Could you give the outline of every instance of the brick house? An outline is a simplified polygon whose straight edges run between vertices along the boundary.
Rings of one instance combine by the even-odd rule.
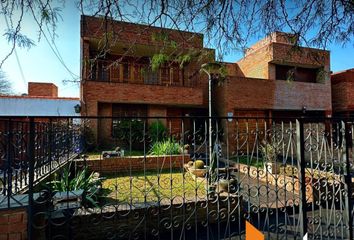
[[[292,44],[293,35],[278,32],[274,32],[269,36],[250,47],[246,52],[244,58],[235,63],[228,63],[227,65],[229,76],[222,86],[216,89],[214,96],[216,100],[216,108],[219,116],[226,116],[231,113],[235,116],[284,117],[300,117],[305,111],[307,116],[331,116],[331,94],[330,73],[330,56],[328,51],[310,48],[300,47],[295,48]]]
[[[341,116],[346,117],[354,115],[354,68],[343,71],[331,74],[332,96],[332,102],[333,112],[334,116]]]
[[[207,115],[208,81],[206,74],[200,74],[200,65],[214,60],[214,51],[203,47],[203,35],[201,34],[154,27],[86,16],[81,17],[81,46],[82,68],[81,96],[84,116],[157,116],[164,117],[192,115]],[[228,77],[221,87],[213,86],[213,113],[219,116],[246,116],[269,117],[299,117],[306,112],[306,116],[331,116],[330,56],[329,52],[317,49],[293,46],[294,35],[275,32],[248,49],[244,58],[235,63],[227,63]],[[170,55],[193,51],[208,52],[203,57],[194,59],[182,69],[174,62],[162,65],[155,72],[148,68],[152,57],[161,52],[162,47]],[[99,142],[108,145],[112,140],[112,133],[115,123],[110,118],[91,122],[93,131]],[[180,122],[171,120],[167,125],[172,126],[172,131],[180,131]],[[166,41],[175,43],[173,47],[166,48]]]
[[[208,82],[206,74],[200,74],[200,66],[204,63],[214,59],[214,51],[203,47],[203,35],[201,34],[148,26],[94,17],[81,16],[81,55],[82,65],[81,70],[82,78],[81,85],[82,115],[89,116],[133,116],[140,117],[144,116],[151,117],[157,116],[162,117],[194,115],[203,115],[207,113],[207,88]],[[112,142],[112,132],[116,120],[106,119],[91,122],[91,128],[99,143],[104,146],[109,146]],[[189,62],[181,67],[180,63],[175,61],[167,61],[160,65],[158,69],[154,71],[150,68],[151,59],[157,54],[161,53],[161,49],[173,59],[189,54],[193,56]],[[163,120],[164,124],[171,126],[171,130],[176,132],[180,131],[180,121],[171,119],[168,124]],[[106,43],[103,47],[102,42]]]

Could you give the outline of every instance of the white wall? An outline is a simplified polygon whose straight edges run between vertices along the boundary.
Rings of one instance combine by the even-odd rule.
[[[81,115],[75,112],[74,106],[81,103],[79,100],[50,99],[46,99],[18,98],[0,98],[0,116],[77,116]]]

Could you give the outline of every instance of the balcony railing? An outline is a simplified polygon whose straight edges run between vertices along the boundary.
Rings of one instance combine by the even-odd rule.
[[[101,60],[97,60],[91,67],[87,74],[89,79],[93,81],[111,82],[118,83],[149,84],[150,85],[174,86],[191,87],[198,87],[200,84],[199,74],[199,70],[185,71],[177,66],[170,67],[172,66],[160,67],[157,71],[152,71],[149,65],[131,62],[119,63],[115,63],[111,61]]]

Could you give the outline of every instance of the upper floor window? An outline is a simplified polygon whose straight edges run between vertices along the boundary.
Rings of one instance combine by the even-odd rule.
[[[160,70],[161,76],[160,74],[161,78],[160,76],[161,80],[161,83],[166,84],[164,83],[169,83],[171,82],[170,79],[171,81],[170,76],[170,68],[168,67],[161,67]]]
[[[158,84],[159,82],[158,73],[157,71],[153,71],[149,68],[144,68],[143,72],[142,76],[143,74],[143,79],[145,84]]]
[[[130,65],[131,64],[125,63],[123,65],[122,63],[123,73],[123,82],[129,82],[131,76]]]
[[[277,65],[275,66],[276,74],[276,79],[279,80],[285,80],[303,82],[309,82],[314,83],[318,82],[318,75],[319,69],[317,68],[307,68],[291,66],[283,65]]]

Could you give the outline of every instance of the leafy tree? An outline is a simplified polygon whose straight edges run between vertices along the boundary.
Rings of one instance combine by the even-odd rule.
[[[354,44],[354,2],[350,0],[271,0],[239,1],[211,0],[177,0],[173,1],[161,0],[123,0],[119,1],[105,0],[94,1],[88,0],[76,0],[76,5],[81,14],[101,17],[106,20],[106,24],[102,24],[102,28],[106,30],[102,40],[103,51],[96,54],[103,57],[109,50],[107,43],[119,33],[112,33],[108,31],[107,25],[112,19],[146,24],[150,26],[166,27],[181,30],[204,33],[207,45],[216,48],[218,52],[218,60],[222,60],[224,54],[234,50],[245,51],[252,37],[261,37],[274,31],[285,31],[294,34],[294,45],[302,44],[311,47],[326,48],[330,43],[335,41],[341,44]],[[27,15],[34,20],[38,34],[38,40],[48,32],[51,40],[55,40],[57,23],[61,20],[60,12],[68,1],[36,0],[10,0],[1,2],[1,14],[6,18],[7,28],[3,35],[11,45],[11,49],[0,63],[0,69],[4,62],[13,52],[16,46],[27,48],[34,46],[34,41],[23,34],[21,26],[24,20],[24,16]],[[169,40],[167,35],[153,37],[157,41],[161,41],[173,49],[177,49],[177,43]],[[135,40],[131,38],[131,44],[134,44]],[[181,58],[178,54],[170,53],[174,55]],[[183,32],[180,37],[184,37]]]
[[[13,92],[12,89],[11,82],[7,80],[6,76],[4,72],[0,71],[0,95],[8,95],[12,93]]]

